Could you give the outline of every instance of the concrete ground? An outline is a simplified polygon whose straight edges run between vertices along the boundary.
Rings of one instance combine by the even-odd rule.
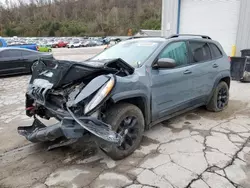
[[[114,161],[108,157],[97,148],[91,139],[81,141],[73,145],[56,149],[51,151],[46,150],[48,144],[34,144],[30,143],[17,133],[16,128],[21,125],[29,125],[33,121],[24,115],[24,95],[27,85],[30,76],[18,76],[0,79],[0,188],[14,187],[25,188],[29,187],[40,188],[101,188],[112,187],[141,188],[159,187],[167,188],[250,188],[250,182],[250,84],[231,81],[230,100],[228,108],[224,111],[219,113],[207,112],[203,107],[161,123],[146,132],[140,147],[130,156],[120,161]],[[98,47],[85,49],[57,49],[53,52],[56,57],[62,59],[86,59],[103,49]]]

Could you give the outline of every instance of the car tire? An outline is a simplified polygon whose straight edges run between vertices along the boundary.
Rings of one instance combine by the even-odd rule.
[[[144,117],[140,109],[136,106],[132,104],[126,103],[120,103],[115,105],[106,112],[105,115],[104,121],[108,124],[112,126],[113,131],[115,131],[118,133],[124,132],[126,134],[123,134],[125,139],[124,140],[121,145],[121,146],[116,145],[118,144],[113,144],[109,142],[103,141],[99,143],[99,147],[110,157],[114,160],[120,160],[128,156],[134,152],[138,147],[140,144],[143,135],[144,129]]]
[[[213,95],[209,102],[206,106],[207,110],[215,112],[218,112],[223,110],[227,107],[229,100],[229,88],[226,82],[222,81],[221,81],[214,90]]]
[[[49,48],[48,52],[52,52],[51,48],[50,50]]]

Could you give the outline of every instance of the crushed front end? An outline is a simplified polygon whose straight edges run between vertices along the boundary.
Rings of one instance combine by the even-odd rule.
[[[65,140],[69,143],[73,142],[85,135],[87,133],[94,135],[106,141],[117,144],[121,144],[123,137],[112,130],[111,126],[102,121],[100,110],[102,106],[109,98],[116,83],[116,75],[119,74],[124,75],[128,74],[133,70],[128,67],[126,63],[119,59],[111,60],[107,60],[104,62],[96,62],[80,63],[68,61],[47,60],[43,59],[34,64],[32,68],[32,75],[26,95],[26,114],[31,117],[35,117],[32,126],[18,127],[18,133],[23,136],[28,140],[32,142],[37,142],[54,141],[58,139]],[[48,126],[45,125],[37,118],[38,116],[45,119],[56,118],[58,123]]]

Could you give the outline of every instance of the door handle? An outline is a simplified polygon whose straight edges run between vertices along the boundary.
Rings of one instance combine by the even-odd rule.
[[[213,63],[213,68],[217,68],[218,66],[219,65],[215,63],[214,65]]]
[[[189,70],[186,70],[185,72],[184,70],[184,74],[191,74],[193,72]]]

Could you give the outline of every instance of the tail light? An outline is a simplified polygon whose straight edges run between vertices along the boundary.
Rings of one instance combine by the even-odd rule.
[[[36,45],[36,50],[39,51],[39,47],[37,46]]]
[[[228,56],[228,59],[231,64],[231,58],[232,57]]]

